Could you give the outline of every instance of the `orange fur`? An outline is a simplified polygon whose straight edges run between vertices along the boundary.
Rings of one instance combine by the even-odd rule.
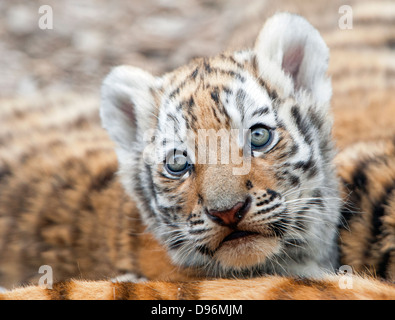
[[[297,279],[282,277],[270,276],[265,278],[244,280],[209,280],[182,282],[171,282],[155,281],[143,283],[114,283],[107,281],[81,281],[73,280],[60,284],[52,290],[38,287],[31,287],[16,289],[0,295],[0,299],[7,300],[16,300],[28,298],[34,300],[68,299],[75,300],[205,300],[250,300],[254,299],[275,300],[359,300],[373,299],[390,300],[395,299],[395,286],[375,280],[358,277],[352,277],[353,289],[339,289],[340,276],[329,276],[320,280]]]

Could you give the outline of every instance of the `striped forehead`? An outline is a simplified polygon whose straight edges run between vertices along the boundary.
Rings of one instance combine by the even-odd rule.
[[[160,108],[158,126],[161,138],[170,141],[172,137],[176,140],[175,144],[185,143],[190,130],[196,134],[199,129],[229,130],[234,129],[249,129],[254,125],[260,123],[272,128],[276,127],[276,119],[271,99],[266,91],[251,73],[230,63],[219,64],[212,63],[208,60],[203,60],[203,62],[184,72],[184,77],[175,81],[176,85],[164,92]]]

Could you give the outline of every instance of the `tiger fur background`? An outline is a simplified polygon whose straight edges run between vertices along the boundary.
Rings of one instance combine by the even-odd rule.
[[[138,277],[172,282],[121,283],[72,281],[59,283],[53,290],[29,288],[16,290],[1,296],[5,298],[71,298],[86,297],[87,291],[95,298],[226,298],[233,289],[218,292],[219,288],[240,287],[238,298],[394,298],[393,286],[371,279],[355,278],[357,289],[346,291],[339,289],[337,276],[328,276],[321,280],[288,278],[272,276],[249,280],[200,280],[208,276],[190,267],[181,268],[171,261],[166,248],[148,233],[144,232],[145,223],[137,212],[135,205],[124,192],[117,179],[117,160],[113,150],[114,146],[100,127],[96,100],[62,96],[48,99],[45,104],[13,100],[11,104],[2,103],[2,116],[1,183],[8,187],[0,189],[0,211],[2,240],[0,244],[1,285],[9,287],[38,281],[37,267],[44,264],[53,266],[56,281],[79,277],[83,279],[101,279],[132,272]],[[336,167],[342,183],[343,208],[338,210],[341,215],[339,222],[339,260],[335,266],[344,264],[352,266],[356,272],[394,280],[393,256],[394,236],[394,123],[394,104],[388,87],[370,93],[357,91],[346,96],[334,84],[334,91],[341,94],[334,97],[335,140],[341,152],[335,159]],[[201,66],[205,78],[218,61],[225,64],[230,73],[234,67],[256,74],[250,60],[241,66],[231,60],[229,55],[224,55],[208,60],[201,60],[181,69],[178,75],[193,75],[197,63]],[[271,100],[281,101],[281,91],[273,83],[264,87],[272,95]],[[366,108],[356,113],[355,102],[365,102]],[[386,117],[378,116],[375,107],[380,103]],[[177,77],[169,80],[174,86],[169,94],[177,90]],[[349,106],[336,110],[338,102]],[[252,293],[250,289],[258,286],[261,291]],[[298,123],[299,118],[294,110],[294,120]],[[353,143],[368,139],[374,142]],[[301,116],[300,129],[305,118]],[[215,102],[215,95],[208,97]],[[366,104],[367,95],[371,104]],[[294,288],[288,292],[283,288]],[[62,114],[61,122],[57,114]]]

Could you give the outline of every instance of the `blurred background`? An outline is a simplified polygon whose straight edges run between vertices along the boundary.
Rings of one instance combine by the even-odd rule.
[[[334,89],[334,108],[346,109],[350,107],[373,108],[378,104],[394,109],[395,67],[395,1],[366,0],[352,1],[339,0],[329,1],[305,0],[294,1],[288,0],[143,0],[121,1],[87,0],[83,1],[75,0],[58,1],[54,0],[0,0],[0,99],[39,97],[44,100],[47,95],[58,93],[65,95],[69,93],[88,95],[99,101],[100,84],[104,76],[116,65],[129,64],[144,68],[157,75],[171,70],[187,62],[194,57],[214,55],[224,50],[252,47],[256,37],[265,20],[277,11],[287,11],[303,15],[320,31],[331,50],[330,71]],[[53,29],[40,29],[38,23],[41,16],[38,11],[41,5],[49,5],[53,11]],[[352,29],[341,29],[338,22],[342,15],[338,9],[343,5],[350,5],[353,14]]]

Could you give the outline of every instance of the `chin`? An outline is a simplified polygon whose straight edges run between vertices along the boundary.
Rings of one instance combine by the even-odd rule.
[[[257,266],[266,262],[268,258],[280,251],[280,243],[278,239],[274,237],[267,237],[260,235],[252,235],[250,236],[236,239],[222,243],[213,257],[224,269],[231,269],[236,271]]]

